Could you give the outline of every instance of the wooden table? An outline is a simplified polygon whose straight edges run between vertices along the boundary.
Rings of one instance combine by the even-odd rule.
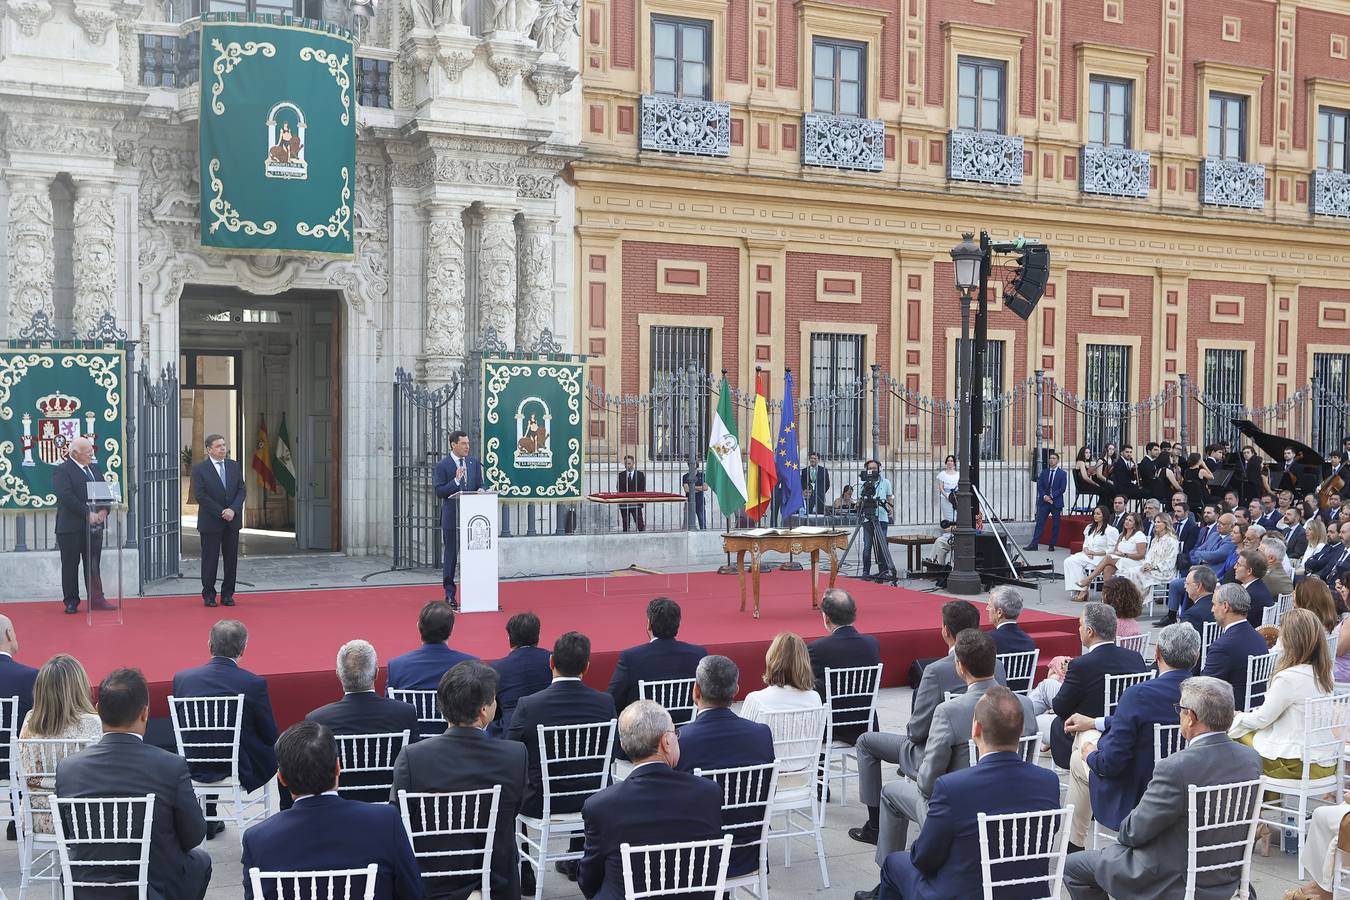
[[[922,568],[922,548],[936,543],[937,538],[930,535],[908,534],[888,537],[888,543],[907,546],[907,573],[910,574]]]
[[[741,597],[740,611],[744,613],[746,605],[746,577],[744,562],[746,554],[750,554],[754,597],[753,618],[760,618],[760,561],[764,553],[802,554],[810,552],[811,558],[811,571],[810,592],[812,609],[819,607],[817,589],[819,557],[822,551],[828,554],[831,566],[829,586],[834,587],[839,567],[839,557],[835,551],[847,549],[849,534],[845,531],[836,531],[817,535],[783,534],[756,536],[738,533],[730,533],[723,536],[724,552],[737,554],[737,567],[740,579]]]

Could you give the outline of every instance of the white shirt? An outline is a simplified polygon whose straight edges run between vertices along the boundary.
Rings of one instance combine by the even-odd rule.
[[[556,683],[562,681],[576,681],[578,682],[582,680],[580,677],[568,676],[556,676],[552,678],[552,683]]]
[[[297,802],[304,799],[308,799],[317,796],[339,796],[337,789],[332,789],[316,795],[315,794],[295,795],[293,798],[293,802]]]

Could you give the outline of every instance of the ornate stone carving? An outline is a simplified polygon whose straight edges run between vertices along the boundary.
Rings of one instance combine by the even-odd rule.
[[[480,232],[477,262],[478,274],[479,332],[491,325],[504,339],[516,336],[516,234],[513,220],[514,210],[497,207],[486,207]]]
[[[462,73],[472,65],[475,57],[471,49],[442,46],[438,51],[436,57],[449,82],[458,82]]]
[[[463,208],[455,205],[437,202],[429,205],[429,216],[425,236],[425,317],[424,356],[444,358],[443,364],[448,369],[452,358],[462,359],[465,354],[465,274],[464,255],[465,233],[462,217]]]
[[[573,36],[578,34],[577,27],[579,8],[579,0],[539,0],[538,11],[530,28],[530,35],[542,53],[553,53],[563,60],[568,58],[568,52]]]
[[[73,7],[72,16],[81,27],[90,43],[96,45],[102,45],[109,30],[117,23],[119,16],[112,8],[101,3],[76,0]]]
[[[112,158],[115,152],[111,129],[92,125],[74,125],[49,121],[21,119],[12,121],[6,137],[6,142],[11,149],[34,151],[45,154],[60,154],[105,157]]]
[[[28,323],[38,311],[54,318],[53,289],[54,274],[53,215],[48,179],[40,177],[11,175],[9,179],[8,232],[7,239],[9,300],[8,318],[11,323]]]
[[[49,0],[7,0],[5,10],[8,15],[16,21],[21,32],[26,36],[31,37],[37,34],[42,24],[50,20],[53,14],[53,8]]]
[[[395,160],[392,166],[392,183],[395,187],[414,188],[422,188],[430,182],[431,170],[430,164],[426,161]]]
[[[557,183],[556,175],[550,174],[527,172],[521,172],[516,176],[517,190],[518,196],[533,199],[554,199]]]
[[[500,86],[509,87],[517,77],[531,68],[532,61],[515,46],[498,42],[488,42],[487,64],[496,75]]]
[[[553,298],[554,277],[553,266],[553,222],[547,219],[527,216],[523,219],[517,254],[518,259],[519,297],[516,326],[516,347],[523,348],[534,346],[542,333],[551,330],[554,321]]]
[[[77,195],[74,206],[73,272],[75,289],[74,330],[79,335],[94,333],[101,317],[106,313],[116,314],[117,304],[116,225],[112,185],[108,183],[81,181],[77,186]]]
[[[542,62],[535,65],[529,72],[526,77],[540,104],[546,106],[550,104],[554,96],[566,93],[570,90],[577,74],[576,70],[560,64]]]
[[[516,165],[511,161],[466,157],[444,153],[437,153],[431,173],[436,182],[449,182],[498,187],[514,187],[516,183]]]

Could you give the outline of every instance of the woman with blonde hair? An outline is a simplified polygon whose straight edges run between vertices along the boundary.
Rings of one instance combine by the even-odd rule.
[[[1153,527],[1147,549],[1142,560],[1137,563],[1127,559],[1121,560],[1117,567],[1117,575],[1130,579],[1143,595],[1150,593],[1155,585],[1168,583],[1177,576],[1176,562],[1179,549],[1179,544],[1170,515],[1160,512],[1153,518]]]
[[[86,672],[78,660],[68,654],[57,654],[41,667],[34,683],[32,708],[25,718],[18,739],[49,739],[98,741],[102,734],[102,726],[91,700],[91,690]],[[34,833],[52,834],[53,830],[49,814],[48,795],[56,790],[54,776],[28,778],[28,788],[33,816]],[[63,746],[22,746],[20,756],[25,772],[35,768],[54,773],[56,763],[78,747],[71,745]]]
[[[798,634],[784,631],[775,636],[766,653],[766,665],[762,680],[767,687],[747,694],[740,716],[751,721],[762,721],[762,716],[767,713],[819,708],[823,702],[814,689],[815,681],[806,644]]]
[[[1343,627],[1345,610],[1330,588],[1321,578],[1304,578],[1295,588],[1293,598],[1293,608],[1309,610],[1326,629],[1329,651],[1332,655],[1333,681],[1350,680],[1350,629]]]

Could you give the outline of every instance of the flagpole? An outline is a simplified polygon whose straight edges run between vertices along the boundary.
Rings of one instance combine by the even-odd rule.
[[[795,555],[789,552],[789,560],[779,565],[780,571],[802,571],[804,568],[802,564],[795,561]],[[779,424],[780,431],[782,427],[783,414],[786,410],[786,406],[792,399],[785,390],[781,401],[782,405],[782,411],[780,411]],[[791,372],[790,367],[785,367],[784,373],[785,377],[785,383]],[[787,517],[784,515],[783,527],[787,527]],[[795,430],[790,440],[797,441]]]

